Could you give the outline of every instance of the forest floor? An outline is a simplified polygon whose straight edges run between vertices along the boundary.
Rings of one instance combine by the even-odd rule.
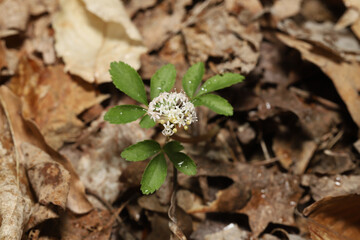
[[[97,1],[93,0],[1,0],[0,6],[0,239],[114,239],[137,240],[174,239],[169,228],[168,210],[173,189],[173,171],[169,172],[164,185],[152,195],[142,195],[140,191],[141,176],[147,162],[127,162],[119,155],[125,147],[145,139],[164,141],[160,126],[145,130],[136,122],[120,125],[110,124],[102,119],[105,113],[111,106],[136,103],[113,86],[108,70],[111,61],[124,61],[138,70],[149,93],[149,79],[162,65],[173,63],[177,71],[176,89],[181,89],[181,80],[188,68],[198,62],[204,62],[206,68],[204,81],[214,75],[229,72],[239,73],[245,76],[244,82],[218,92],[234,106],[234,116],[228,117],[220,116],[202,107],[197,108],[198,122],[187,131],[178,131],[177,136],[192,139],[218,128],[212,137],[200,142],[184,143],[185,151],[196,163],[199,172],[194,176],[178,175],[176,216],[177,225],[188,239],[198,240],[237,239],[288,240],[315,239],[360,239],[360,68],[360,3],[355,0],[203,0],[137,0],[120,2],[116,0]]]

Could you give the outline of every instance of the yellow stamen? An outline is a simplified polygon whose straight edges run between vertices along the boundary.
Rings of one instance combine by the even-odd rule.
[[[177,128],[175,128],[171,131],[173,131],[173,133],[177,133]]]

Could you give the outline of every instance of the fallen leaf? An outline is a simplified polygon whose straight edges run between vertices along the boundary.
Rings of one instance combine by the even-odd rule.
[[[101,102],[107,96],[98,94],[93,86],[79,80],[73,80],[69,75],[64,73],[63,66],[59,65],[54,66],[44,67],[37,60],[33,60],[23,57],[19,65],[19,75],[13,77],[8,86],[21,100],[23,104],[23,114],[25,118],[29,118],[33,120],[37,123],[47,142],[51,146],[56,149],[60,148],[66,140],[68,142],[74,141],[80,135],[84,125],[77,117],[81,112],[95,104]]]
[[[84,215],[76,216],[69,212],[63,216],[62,220],[61,218],[60,229],[61,239],[76,240],[88,240],[95,239],[104,240],[108,240],[110,236],[112,228],[112,224],[109,224],[112,220],[110,211],[104,210],[94,210],[89,213]]]
[[[141,37],[137,30],[128,17],[121,1],[112,0],[108,0],[100,2],[92,0],[60,0],[60,11],[54,16],[52,24],[55,31],[55,38],[56,42],[55,47],[58,56],[62,57],[65,63],[65,70],[81,77],[87,81],[99,83],[110,82],[111,80],[108,70],[110,62],[122,60],[137,69],[140,67],[139,56],[147,50],[141,43]]]
[[[320,200],[325,197],[332,196],[332,197],[337,196],[349,194],[360,194],[360,176],[353,175],[349,176],[343,175],[317,177],[313,175],[304,175],[302,181],[306,185],[310,187],[311,195],[316,201]]]
[[[0,75],[3,76],[7,76],[15,74],[16,69],[18,65],[19,57],[18,51],[14,49],[10,49],[6,48],[5,42],[2,39],[0,42]]]
[[[138,28],[144,38],[144,43],[148,49],[149,53],[150,51],[159,49],[168,38],[173,34],[179,31],[181,27],[181,24],[184,19],[186,15],[186,11],[185,7],[193,1],[189,0],[185,0],[171,1],[167,0],[162,2],[157,6],[147,10],[143,12],[139,12],[134,20],[134,22]]]
[[[360,44],[356,38],[348,29],[344,29],[336,31],[334,31],[334,24],[330,22],[319,23],[310,21],[305,22],[300,25],[296,24],[294,20],[288,19],[276,25],[279,29],[298,39],[305,40],[312,43],[316,46],[322,48],[330,54],[333,54],[348,61],[360,60]]]
[[[27,120],[25,120],[21,114],[22,110],[21,109],[22,104],[19,98],[15,95],[6,87],[2,86],[0,89],[1,103],[7,108],[9,121],[13,130],[13,134],[16,148],[19,153],[22,153],[21,144],[25,142],[29,143],[39,148],[43,151],[50,155],[52,159],[63,166],[71,175],[70,188],[66,203],[66,207],[75,213],[79,214],[88,212],[92,209],[92,205],[88,201],[85,195],[84,187],[69,161],[48,145],[34,122]],[[19,155],[23,158],[23,153]]]
[[[279,159],[279,161],[284,168],[293,172],[297,175],[303,174],[307,167],[309,162],[316,150],[318,145],[315,141],[310,139],[299,129],[287,128],[284,126],[280,126],[278,131],[273,139],[273,145],[272,147],[275,154]]]
[[[40,53],[45,64],[49,65],[50,64],[54,64],[56,60],[56,56],[54,46],[54,38],[52,33],[52,29],[50,29],[51,21],[51,16],[44,16],[30,23],[30,25],[28,28],[27,35],[29,36],[24,43],[26,51],[29,55],[37,53]]]
[[[217,72],[221,73],[227,70],[235,71],[234,70],[240,71],[243,73],[248,73],[254,68],[259,56],[258,50],[260,46],[262,35],[260,32],[258,23],[254,23],[246,25],[242,24],[234,17],[225,11],[225,5],[221,5],[210,8],[199,17],[194,27],[187,27],[182,30],[186,44],[190,65],[200,61],[205,62],[211,57],[220,58],[222,59],[220,63],[212,63],[215,67]]]
[[[339,174],[353,170],[357,167],[355,163],[354,165],[353,158],[351,155],[351,150],[333,151],[328,149],[323,151],[324,152],[320,154],[320,153],[315,156],[312,160],[313,164],[312,165],[312,171],[321,174],[325,175],[326,173],[327,175],[334,174]]]
[[[51,207],[47,206],[40,205],[39,203],[36,203],[34,207],[32,209],[32,213],[27,224],[25,228],[25,231],[27,231],[32,228],[45,221],[50,219],[54,219],[59,218],[59,215],[52,210]]]
[[[155,0],[133,0],[131,1],[123,3],[125,4],[125,6],[126,10],[129,16],[132,17],[139,11],[142,10],[152,7],[156,4],[157,1]]]
[[[16,240],[21,239],[24,227],[28,220],[31,213],[32,199],[29,189],[26,183],[26,174],[19,162],[18,154],[16,150],[12,132],[12,126],[10,125],[7,110],[3,103],[5,96],[0,93],[0,133],[1,131],[0,140],[0,190],[0,217],[1,221],[0,232],[0,239]]]
[[[348,8],[344,15],[349,13],[350,12],[352,16],[351,27],[352,31],[354,32],[358,39],[360,39],[360,5],[359,1],[353,0],[343,0],[344,5]],[[356,16],[353,15],[357,15],[357,18],[355,19]],[[340,18],[339,22],[341,20]]]
[[[217,239],[226,240],[245,240],[249,239],[250,235],[251,234],[247,231],[239,228],[238,225],[232,223],[224,227],[224,229],[215,233],[205,235],[204,238],[204,240],[219,240]]]
[[[20,31],[24,31],[29,17],[29,12],[27,4],[20,0],[4,0],[0,2],[0,36],[1,38],[17,34]]]
[[[360,97],[358,93],[360,86],[360,82],[358,77],[356,77],[360,75],[360,68],[358,62],[351,62],[339,61],[330,56],[328,52],[324,52],[310,44],[304,41],[298,40],[291,37],[283,34],[277,33],[276,36],[283,42],[290,47],[292,47],[300,51],[303,58],[311,62],[321,68],[324,73],[329,76],[336,88],[339,94],[346,105],[348,110],[354,121],[360,127],[360,108],[357,106],[360,106]]]
[[[280,21],[286,18],[288,18],[294,16],[299,13],[301,8],[302,0],[276,0],[270,9],[270,12],[275,19],[276,21]]]
[[[308,217],[308,226],[313,240],[355,240],[359,238],[360,234],[360,196],[356,194],[348,195],[334,197],[327,197],[314,203],[304,210],[304,215]]]
[[[221,206],[226,206],[226,202],[234,202],[233,207],[239,202],[242,204],[232,209],[232,212],[247,214],[249,218],[249,223],[254,235],[257,236],[267,227],[269,223],[275,223],[289,225],[294,225],[293,211],[303,191],[299,188],[299,179],[290,174],[278,173],[276,171],[262,167],[254,167],[247,165],[237,164],[238,167],[227,168],[223,162],[222,170],[218,170],[213,172],[208,168],[204,169],[199,168],[198,175],[213,176],[211,175],[222,176],[228,176],[241,186],[250,186],[251,196],[247,202],[243,200],[245,194],[235,194],[229,195],[230,190],[227,194],[218,193],[217,199],[206,206],[190,209],[188,213],[207,212],[212,212],[221,211]],[[232,198],[226,198],[226,196],[232,196]],[[225,193],[227,189],[221,191]],[[245,203],[244,207],[241,206]],[[242,192],[240,187],[240,192]]]
[[[25,142],[21,144],[22,153],[24,154],[24,158],[25,166],[29,180],[40,204],[44,205],[53,204],[65,209],[68,194],[69,190],[70,180],[70,173],[60,164],[51,159],[49,155],[40,149],[28,143]]]

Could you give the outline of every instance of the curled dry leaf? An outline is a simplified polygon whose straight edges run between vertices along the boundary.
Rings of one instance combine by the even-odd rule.
[[[110,62],[120,60],[126,62],[137,69],[140,67],[139,56],[147,50],[142,44],[140,35],[137,30],[128,17],[125,11],[121,1],[113,0],[100,1],[88,0],[60,0],[60,11],[53,17],[53,27],[55,31],[55,38],[56,42],[55,47],[58,56],[62,57],[65,63],[65,70],[77,75],[89,82],[103,83],[104,82],[110,82],[111,80],[108,70]]]
[[[348,9],[347,10],[344,14],[343,16],[349,15],[349,11],[350,12],[351,18],[350,17],[351,27],[352,31],[354,32],[358,39],[360,39],[360,2],[356,0],[343,0],[344,4]],[[341,18],[339,21],[342,20]],[[357,19],[356,17],[357,14]]]
[[[27,224],[25,228],[25,231],[27,231],[32,228],[39,224],[44,222],[45,220],[59,218],[59,215],[52,210],[50,206],[45,206],[41,205],[38,203],[37,203],[33,206],[32,211],[32,213]]]
[[[359,239],[360,233],[360,195],[354,194],[350,195],[347,195],[335,197],[327,197],[313,204],[304,210],[304,214],[308,217],[308,226],[313,240],[354,240]]]
[[[297,49],[301,53],[303,58],[313,63],[319,67],[325,74],[329,76],[342,99],[346,105],[348,110],[354,121],[360,127],[360,108],[357,106],[360,106],[360,97],[359,93],[360,85],[360,79],[357,77],[360,76],[360,64],[355,61],[347,62],[343,61],[339,61],[328,53],[322,51],[315,46],[307,42],[299,40],[283,34],[279,33],[275,35],[284,43],[290,47]]]
[[[0,155],[0,203],[0,218],[1,222],[0,231],[0,239],[13,240],[17,240],[21,239],[24,225],[26,224],[30,215],[32,203],[30,193],[27,184],[23,182],[26,177],[23,167],[19,165],[19,159],[16,152],[15,145],[8,118],[3,101],[5,97],[1,93],[0,96]]]
[[[35,193],[40,204],[47,205],[51,203],[65,209],[67,197],[69,189],[70,181],[70,173],[60,164],[52,160],[50,156],[46,153],[40,149],[28,143],[25,142],[21,144],[22,153],[24,154],[25,167],[27,171],[28,176]]]
[[[27,120],[25,120],[21,114],[22,110],[21,108],[22,104],[19,98],[15,95],[6,87],[2,86],[0,89],[0,94],[2,103],[8,111],[8,117],[12,127],[13,131],[15,145],[18,152],[22,153],[21,144],[25,142],[32,144],[48,154],[52,159],[63,166],[69,172],[71,176],[70,189],[67,198],[66,207],[72,211],[79,214],[88,212],[92,209],[92,205],[88,201],[85,195],[85,190],[83,185],[80,181],[78,176],[69,161],[48,145],[34,122]]]
[[[94,87],[87,83],[78,80],[74,80],[67,74],[65,74],[62,65],[43,67],[39,61],[23,57],[20,62],[19,67],[19,75],[13,77],[8,86],[22,100],[22,113],[25,118],[29,118],[35,121],[39,127],[49,145],[56,149],[62,146],[64,141],[74,141],[80,135],[84,125],[77,117],[78,114],[105,99],[107,95],[101,95],[97,93]]]

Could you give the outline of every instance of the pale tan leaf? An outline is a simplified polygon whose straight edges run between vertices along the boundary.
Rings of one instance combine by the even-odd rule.
[[[114,0],[98,1],[64,0],[60,0],[60,11],[54,16],[53,23],[56,41],[55,48],[58,56],[62,57],[65,63],[65,70],[80,76],[87,81],[99,83],[111,81],[108,71],[110,62],[120,60],[126,62],[137,69],[140,67],[139,56],[146,51],[146,48],[142,45],[138,31],[128,18],[121,2]]]
[[[24,119],[21,114],[22,110],[22,104],[19,98],[15,95],[6,87],[2,86],[0,89],[0,94],[2,103],[8,111],[8,117],[12,127],[15,145],[20,154],[22,150],[20,147],[23,142],[27,142],[39,148],[51,156],[52,159],[63,166],[71,175],[70,189],[67,198],[66,207],[76,213],[85,213],[91,210],[92,206],[86,198],[84,187],[68,159],[61,155],[48,145],[34,122]]]
[[[0,37],[4,37],[16,34],[20,31],[25,29],[29,16],[28,6],[21,0],[2,0],[4,1],[0,1]]]
[[[97,93],[94,87],[85,82],[73,80],[68,74],[64,73],[62,65],[45,67],[38,61],[24,57],[19,64],[19,74],[12,79],[8,86],[16,95],[20,97],[23,105],[22,110],[24,117],[32,119],[37,123],[47,142],[51,146],[56,149],[62,146],[64,141],[74,141],[80,135],[84,125],[76,116],[84,110],[104,100],[107,96]]]
[[[0,224],[1,222],[0,231],[0,240],[18,240],[22,238],[23,228],[29,217],[32,203],[31,202],[30,195],[26,194],[27,185],[20,181],[20,177],[23,172],[23,168],[20,168],[17,156],[11,131],[11,127],[7,119],[5,107],[1,103],[0,108],[0,184]],[[0,93],[0,100],[2,101],[5,96]]]

